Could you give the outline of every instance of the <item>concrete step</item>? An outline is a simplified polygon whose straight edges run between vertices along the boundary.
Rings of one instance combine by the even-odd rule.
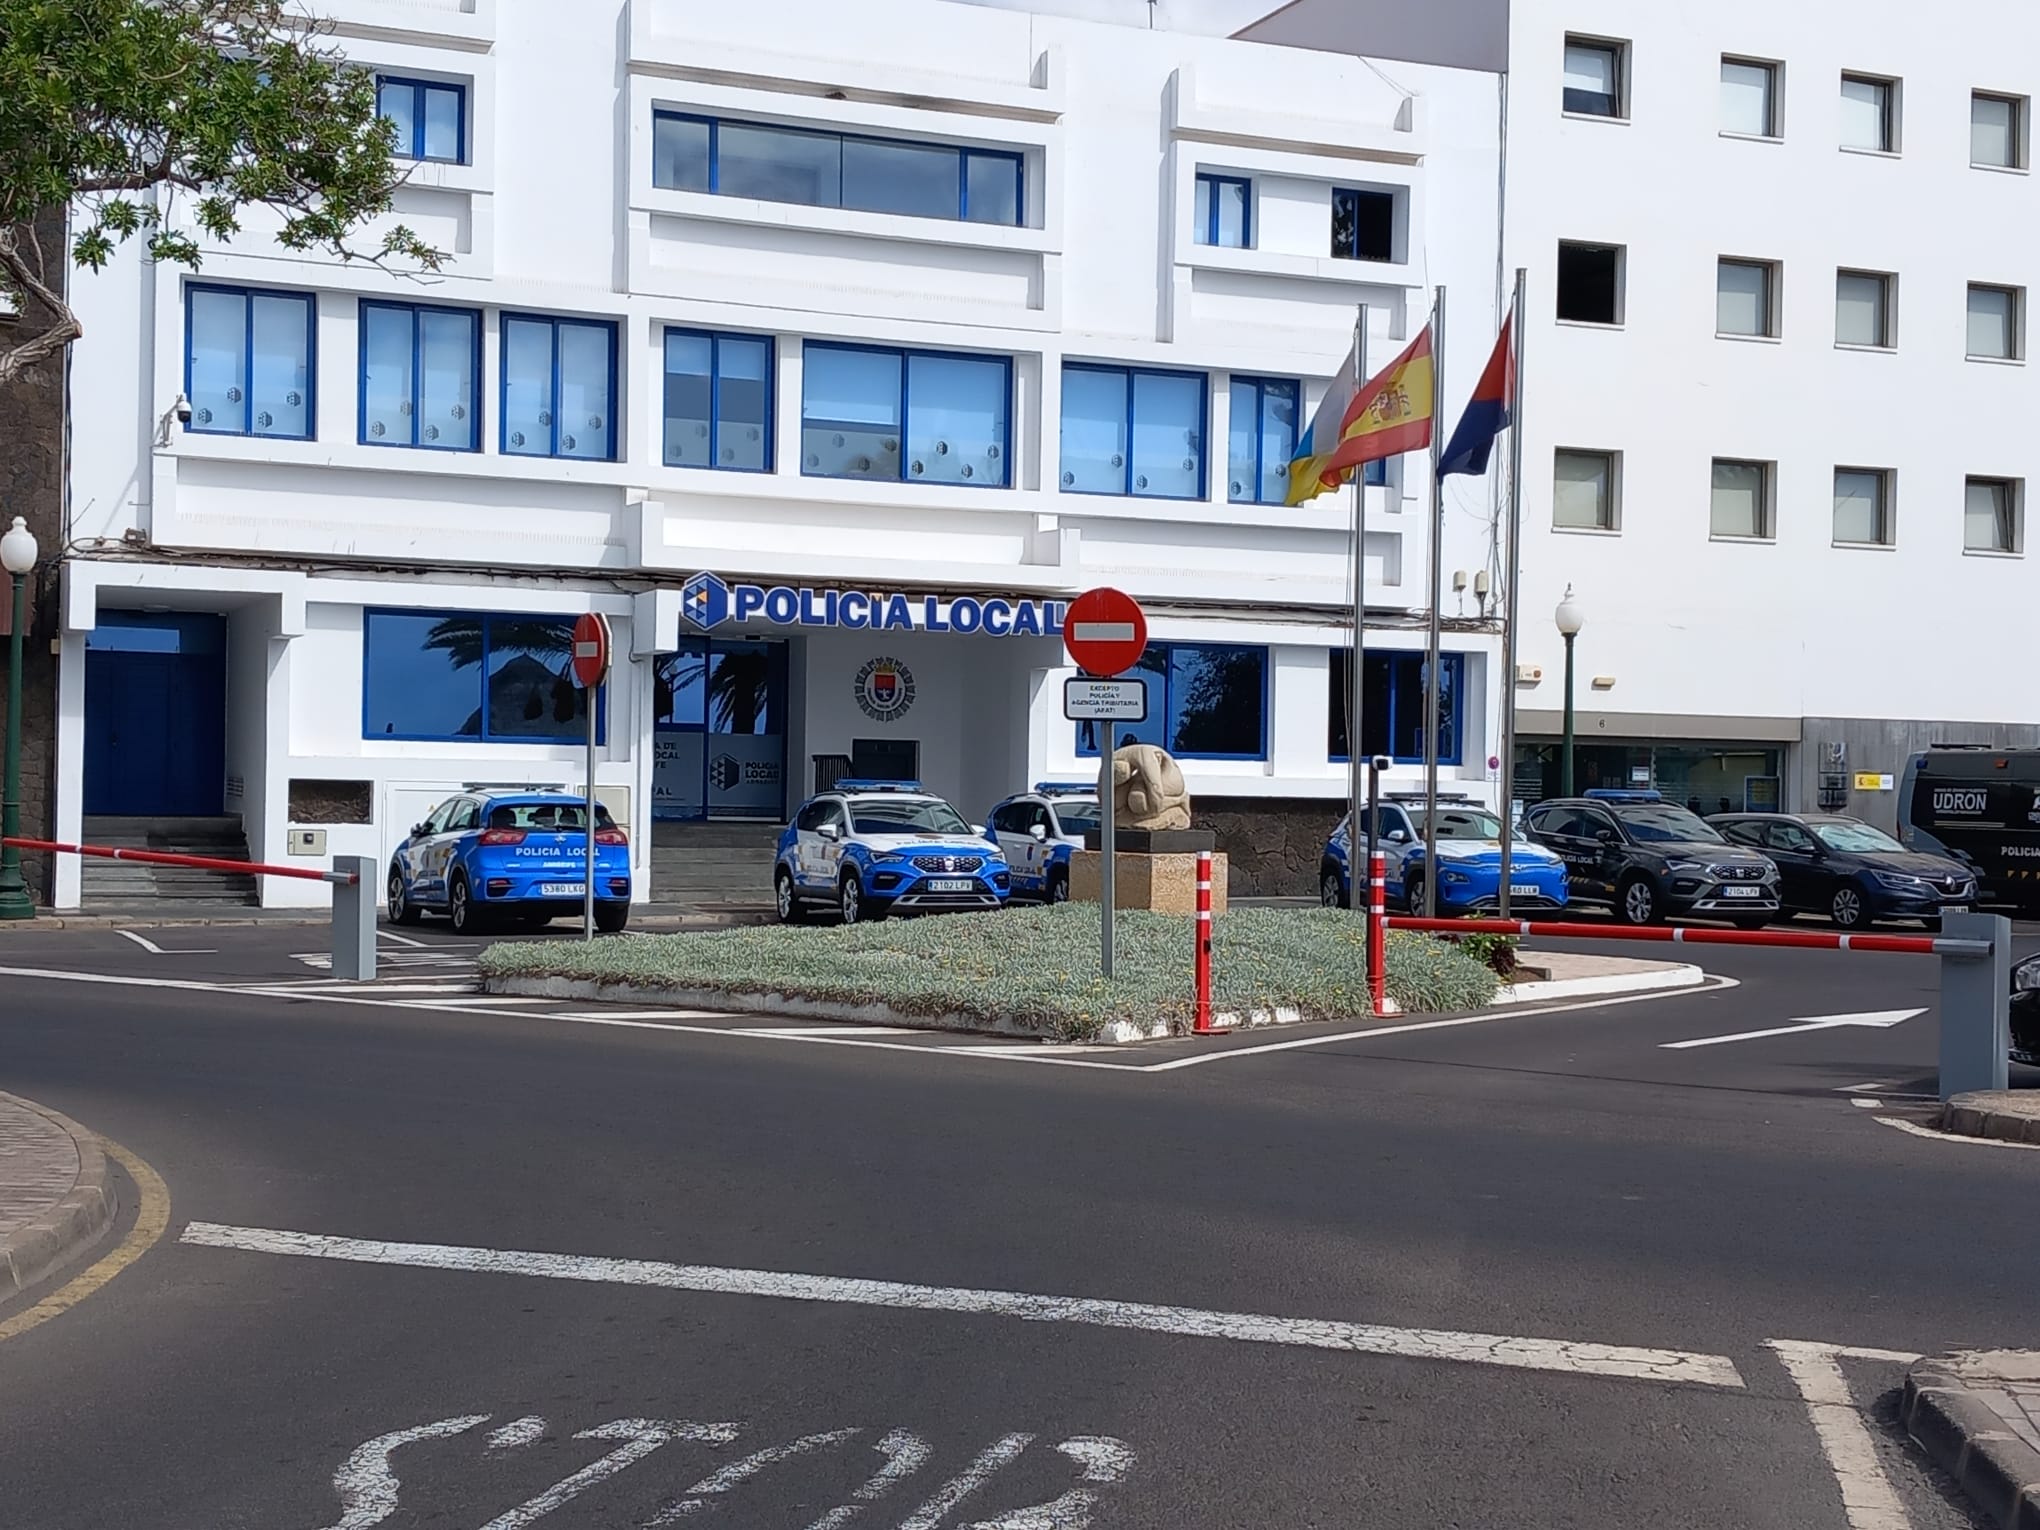
[[[257,886],[251,874],[214,872],[199,868],[85,857],[81,869],[81,903],[88,908],[110,904],[143,905],[160,902],[253,905],[257,900]],[[86,818],[81,827],[83,843],[235,861],[248,860],[247,843],[238,817],[164,818],[96,816]]]
[[[655,850],[667,850],[685,847],[743,848],[761,846],[770,847],[775,844],[783,826],[778,824],[743,821],[715,821],[697,822],[655,821],[652,828],[652,843]]]

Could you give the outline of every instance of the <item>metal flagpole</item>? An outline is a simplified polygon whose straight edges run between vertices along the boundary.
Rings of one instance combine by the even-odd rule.
[[[1504,579],[1504,632],[1501,670],[1501,788],[1499,802],[1501,820],[1499,902],[1500,918],[1510,918],[1510,886],[1512,870],[1514,753],[1516,725],[1516,684],[1522,496],[1521,485],[1523,447],[1522,363],[1525,343],[1526,269],[1517,268],[1511,312],[1511,364],[1506,393],[1510,414],[1509,494]]]
[[[1348,717],[1349,781],[1349,820],[1347,857],[1348,907],[1356,912],[1368,906],[1364,894],[1366,863],[1361,857],[1363,813],[1363,657],[1365,609],[1365,465],[1356,468],[1352,482],[1353,510],[1353,639],[1349,662]],[[1368,308],[1364,303],[1357,308],[1354,346],[1356,386],[1364,386],[1368,377],[1366,359]]]
[[[1425,672],[1425,743],[1426,809],[1424,879],[1424,918],[1436,918],[1438,871],[1436,848],[1439,731],[1443,500],[1440,470],[1443,445],[1443,368],[1446,290],[1442,284],[1434,289],[1431,342],[1433,393],[1431,419],[1431,508],[1429,582],[1430,607]]]

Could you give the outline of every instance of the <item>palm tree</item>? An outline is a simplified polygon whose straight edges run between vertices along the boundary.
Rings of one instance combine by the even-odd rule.
[[[769,723],[774,659],[770,646],[762,644],[716,644],[711,647],[682,651],[661,659],[655,673],[657,715],[670,716],[677,696],[706,682],[705,706],[706,720],[712,731],[739,734],[759,733],[761,720]]]

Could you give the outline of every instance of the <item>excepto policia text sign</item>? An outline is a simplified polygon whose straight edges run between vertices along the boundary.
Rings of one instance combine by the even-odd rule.
[[[681,588],[681,608],[692,625],[705,630],[725,623],[761,620],[780,626],[885,631],[980,633],[993,637],[1061,635],[1067,601],[903,594],[727,583],[713,573],[696,573]]]

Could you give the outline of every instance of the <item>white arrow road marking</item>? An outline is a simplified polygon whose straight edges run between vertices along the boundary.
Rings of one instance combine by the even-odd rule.
[[[1397,1327],[1336,1320],[1239,1313],[1118,1300],[922,1285],[890,1281],[577,1255],[357,1239],[193,1221],[180,1236],[183,1244],[276,1255],[673,1289],[880,1308],[972,1314],[1214,1339],[1740,1389],[1745,1385],[1732,1360],[1725,1356],[1567,1340]]]
[[[398,1507],[399,1482],[389,1459],[397,1448],[416,1441],[451,1437],[462,1433],[486,1421],[488,1414],[453,1417],[380,1436],[359,1446],[336,1471],[333,1479],[342,1507],[342,1516],[329,1530],[368,1530],[386,1520]]]
[[[1686,1049],[1795,1034],[1825,1029],[1849,1027],[1890,1028],[1926,1012],[1924,1008],[1799,1018],[1777,1027],[1661,1044],[1661,1049]]]

